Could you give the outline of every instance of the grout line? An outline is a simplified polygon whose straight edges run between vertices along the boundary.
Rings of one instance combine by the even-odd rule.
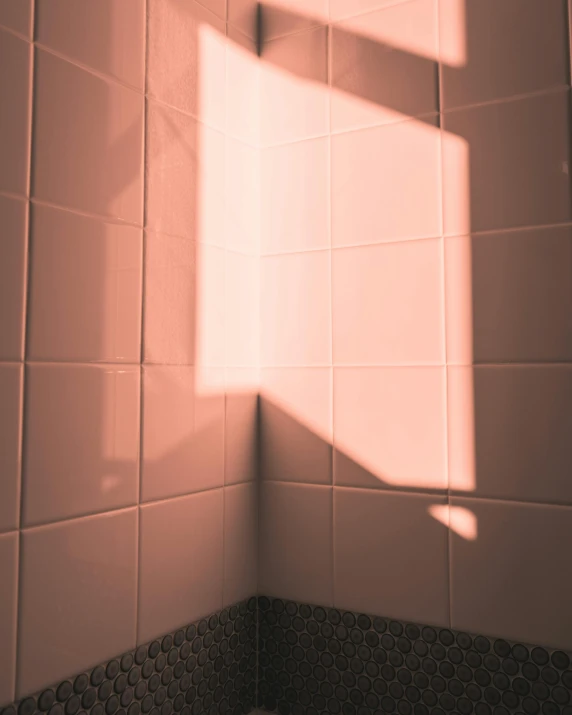
[[[364,369],[368,370],[381,369],[448,369],[521,368],[525,369],[544,368],[542,369],[572,367],[572,360],[554,360],[552,361],[521,361],[489,362],[481,361],[469,363],[458,362],[412,363],[344,363],[296,364],[272,364],[260,368],[261,372],[266,372],[274,370],[322,370],[326,369],[341,370]],[[22,360],[9,359],[0,361],[0,365],[16,365],[62,367],[113,368],[118,371],[136,368],[198,368],[207,366],[197,366],[190,363],[158,363],[147,361],[143,363],[99,361],[88,362],[64,360]],[[257,370],[257,365],[242,365],[235,368],[241,370]],[[225,370],[224,366],[208,366],[208,370]]]
[[[441,236],[440,240],[441,298],[441,304],[440,309],[443,333],[442,346],[441,346],[446,368],[444,372],[444,437],[445,461],[447,517],[450,522],[451,495],[450,490],[449,437],[449,409],[448,402],[449,388],[448,383],[447,322],[446,266],[444,224],[445,220],[444,150],[443,145],[444,135],[442,107],[443,109],[443,65],[440,59],[441,48],[440,25],[440,3],[436,3],[436,28],[437,46],[439,50],[439,60],[437,64],[437,107],[439,111],[439,159],[438,171],[440,195],[440,216]],[[445,537],[447,580],[447,613],[449,628],[452,624],[452,596],[451,592],[452,584],[452,543],[450,526],[448,523]]]
[[[51,201],[40,199],[36,197],[30,197],[31,204],[63,211],[87,218],[100,221],[105,223],[139,229],[143,230],[143,224],[124,220],[119,217],[111,216],[87,211],[74,207],[65,206]]]
[[[567,55],[567,78],[569,86],[572,82],[572,5],[572,0],[568,0],[564,6],[564,22],[565,44]]]
[[[155,506],[181,499],[188,499],[194,496],[224,489],[223,484],[218,486],[193,492],[166,497],[141,503],[139,506],[135,503],[115,508],[62,518],[29,526],[0,530],[0,535],[17,532],[22,533],[79,520],[115,514],[121,512]],[[566,509],[572,509],[572,501],[563,503],[530,499],[518,499],[478,494],[471,492],[455,492],[451,491],[451,500],[464,500],[533,507],[542,507]],[[404,496],[433,497],[439,499],[446,497],[446,490],[415,488],[407,489],[389,486],[377,487],[367,487],[338,484],[334,486],[338,490],[344,490]],[[279,485],[291,487],[326,489],[332,489],[333,484],[325,484],[263,479],[258,480],[259,488],[263,485]],[[256,483],[251,481],[229,485],[230,488]]]
[[[137,645],[139,640],[140,624],[141,578],[141,540],[142,536],[141,521],[142,482],[143,472],[144,448],[143,440],[144,430],[144,355],[145,297],[146,275],[146,234],[143,229],[142,234],[141,257],[142,263],[140,305],[141,309],[140,322],[139,388],[139,442],[138,465],[138,486],[136,524],[136,585],[135,612],[135,640]],[[148,72],[149,25],[148,18],[149,5],[148,0],[144,0],[143,14],[145,25],[144,29],[143,70],[144,93],[142,147],[142,225],[146,225],[147,201],[147,184],[146,177],[147,155],[147,124],[148,118],[146,94],[147,90]]]
[[[336,602],[336,570],[335,509],[334,505],[335,497],[335,462],[334,458],[335,450],[334,403],[334,307],[333,238],[333,202],[332,169],[333,154],[332,141],[332,125],[333,121],[332,110],[333,45],[332,38],[332,26],[328,25],[326,38],[327,58],[328,104],[328,135],[327,139],[328,187],[327,195],[328,199],[327,213],[328,229],[328,244],[330,288],[329,292],[330,352],[329,382],[330,390],[330,421],[331,449],[329,454],[331,487],[330,528],[331,571],[331,601],[333,607]]]
[[[570,84],[562,84],[551,87],[542,89],[508,96],[464,105],[457,107],[445,109],[442,108],[441,113],[446,116],[452,114],[483,108],[533,99],[559,94],[569,93],[571,89]]]
[[[30,323],[29,317],[31,281],[31,202],[28,197],[27,204],[26,231],[26,253],[23,315],[24,319],[22,352],[23,360],[21,383],[21,396],[20,465],[18,492],[18,527],[19,531],[18,540],[16,587],[16,628],[14,648],[14,674],[13,691],[16,696],[20,676],[19,669],[19,642],[23,619],[22,606],[22,577],[24,565],[23,533],[22,528],[24,513],[24,478],[26,462],[26,454],[25,450],[27,425],[27,409],[28,397],[26,360],[28,348]],[[35,0],[31,0],[31,28],[30,61],[28,121],[29,132],[28,141],[28,161],[27,194],[30,198],[33,181],[32,175],[34,148],[34,128],[33,123],[34,115],[35,85],[35,61],[36,57],[34,47],[37,4]]]
[[[0,32],[4,32],[15,37],[28,43],[33,44],[33,34],[32,39],[16,30],[1,23],[0,24]]]
[[[395,7],[396,5],[405,4],[409,2],[413,2],[413,0],[385,0],[384,4],[376,8],[363,11],[358,13],[340,17],[335,20],[331,20],[331,24],[342,24],[354,19],[361,19],[365,16],[373,14],[391,7]]]

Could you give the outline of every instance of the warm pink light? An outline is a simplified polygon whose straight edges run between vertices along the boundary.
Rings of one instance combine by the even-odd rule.
[[[471,541],[475,541],[478,536],[478,524],[476,515],[468,508],[458,506],[438,505],[431,505],[428,512],[438,521],[446,526],[452,531],[466,540]]]

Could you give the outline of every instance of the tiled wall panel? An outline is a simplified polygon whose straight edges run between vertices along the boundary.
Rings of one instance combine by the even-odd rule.
[[[0,0],[0,707],[24,697],[21,712],[30,711],[29,694],[94,667],[97,663],[255,594],[257,583],[257,491],[254,487],[257,469],[259,179],[257,137],[249,121],[259,105],[246,106],[240,88],[250,87],[250,99],[257,100],[258,70],[251,30],[234,16],[227,41],[226,1],[164,0]],[[153,695],[134,696],[135,681],[125,688],[126,671],[115,679],[116,663],[96,671],[90,686],[86,674],[34,703],[42,711],[136,712],[162,706],[163,715],[182,704],[189,711],[197,694],[187,682],[178,699],[153,685]],[[240,705],[233,685],[239,661],[230,661],[214,701],[230,712]],[[192,676],[188,652],[171,672],[187,666],[185,681]],[[250,290],[244,298],[239,274],[247,267]],[[203,694],[208,678],[194,684]],[[136,651],[120,661],[133,664]],[[225,313],[231,312],[232,330],[227,327]],[[170,636],[181,648],[180,633]]]

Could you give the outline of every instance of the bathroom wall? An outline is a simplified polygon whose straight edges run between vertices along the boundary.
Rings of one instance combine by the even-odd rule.
[[[247,597],[256,592],[256,442],[258,294],[258,186],[250,117],[258,88],[248,24],[236,6],[237,27],[226,24],[226,2],[183,0],[100,0],[96,2],[0,0],[0,465],[0,703],[4,704]],[[239,283],[238,273],[249,275],[246,294]]]
[[[508,0],[296,0],[263,3],[265,39],[261,81],[262,205],[261,248],[261,499],[259,593],[272,596],[557,647],[571,648],[569,544],[572,538],[571,446],[572,408],[572,310],[570,170],[570,75],[568,17],[565,1]]]

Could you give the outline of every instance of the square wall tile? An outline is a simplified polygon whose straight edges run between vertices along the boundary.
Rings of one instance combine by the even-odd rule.
[[[21,445],[23,418],[22,402],[23,392],[23,366],[16,364],[0,364],[0,394],[2,398],[0,402],[0,473],[2,477],[0,481],[0,532],[19,528],[20,512],[20,484],[21,462]]]
[[[382,241],[440,236],[441,229],[440,134],[434,117],[425,121],[408,121],[332,136],[332,246],[344,246],[377,243]]]
[[[118,218],[140,225],[142,221],[143,195],[143,130],[144,116],[143,97],[135,91],[111,81],[107,81],[50,53],[37,48],[35,65],[34,130],[34,164],[32,190],[35,198],[92,213]]]
[[[30,43],[0,29],[0,96],[2,100],[0,107],[0,190],[27,196],[30,168],[30,151],[31,79],[32,47]]]
[[[145,236],[146,247],[145,252],[144,315],[144,329],[143,350],[145,362],[173,364],[193,364],[195,359],[196,265],[196,245],[193,240],[146,231]]]
[[[223,606],[229,606],[247,598],[257,593],[258,509],[258,489],[256,484],[248,483],[224,488],[224,589]]]
[[[226,314],[224,322],[226,328],[225,349],[225,366],[243,366],[252,367],[257,365],[259,360],[260,336],[260,260],[258,256],[246,255],[228,251],[225,257],[226,278],[225,287],[225,294]]]
[[[476,525],[476,538],[469,540],[453,532],[451,544],[451,627],[476,633],[492,633],[496,636],[567,650],[572,649],[572,624],[569,617],[569,606],[572,595],[572,581],[569,567],[569,545],[572,539],[572,508],[470,499],[453,499],[451,507],[469,515]]]
[[[262,151],[261,249],[263,254],[268,254],[324,248],[328,248],[330,244],[329,229],[329,190],[330,186],[329,171],[329,140],[325,137],[266,149]]]
[[[332,130],[339,131],[380,124],[398,119],[438,112],[438,45],[437,0],[413,0],[405,3],[396,3],[332,26],[331,41],[332,51]]]
[[[442,251],[440,239],[405,242],[333,250],[332,258],[333,304],[333,356],[335,364],[438,364],[444,362],[444,331]]]
[[[26,275],[28,208],[25,200],[0,196],[0,283],[0,304],[2,308],[0,315],[0,360],[19,360],[23,359],[24,341]]]
[[[264,482],[260,488],[259,557],[259,592],[271,596],[311,603],[326,605],[333,605],[332,563],[332,487],[298,484],[289,484]]]
[[[34,364],[27,367],[26,380],[26,409],[27,425],[24,447],[23,500],[23,521],[25,526],[133,505],[137,502],[139,489],[139,407],[140,375],[139,366],[126,367]]]
[[[22,534],[22,566],[20,574],[20,605],[18,639],[18,670],[17,697],[36,691],[93,666],[135,646],[137,593],[137,509],[129,509],[26,530]]]
[[[311,366],[331,364],[331,337],[330,254],[327,250],[261,258],[261,294],[263,298],[261,305],[261,364],[265,366]]]
[[[270,146],[329,134],[329,108],[327,27],[319,27],[270,41],[264,45],[262,56],[264,64],[261,70],[261,140],[263,146]]]
[[[258,433],[259,411],[259,373],[257,369],[251,368],[231,368],[226,370],[225,436],[225,485],[256,481],[258,476],[258,453],[259,437]]]
[[[18,532],[14,532],[0,535],[0,572],[2,576],[0,583],[0,638],[3,646],[0,652],[0,703],[11,703],[15,698],[16,658],[16,646],[18,595]]]
[[[227,103],[226,126],[226,134],[257,148],[260,144],[261,106],[260,98],[261,76],[261,70],[255,42],[251,37],[244,34],[229,24],[227,28],[226,83],[226,99]]]
[[[148,7],[147,91],[150,95],[207,123],[223,130],[225,121],[225,23],[201,4],[191,0],[149,0]],[[224,6],[225,0],[216,0]]]
[[[572,277],[568,268],[572,263],[572,231],[568,226],[467,237],[447,238],[445,242],[445,262],[447,313],[447,353],[449,362],[470,364],[474,362],[544,362],[572,360]]]
[[[534,0],[511,0],[500,2],[496,0],[440,0],[440,38],[443,64],[442,77],[443,107],[447,109],[518,95],[526,94],[568,84],[568,52],[566,32],[566,2],[561,0],[539,3]]]
[[[198,122],[192,117],[152,101],[148,101],[147,110],[146,181],[146,226],[154,231],[180,236],[215,245],[224,245],[224,216],[222,211],[224,199],[224,135]]]
[[[129,362],[140,362],[142,265],[143,250],[141,229],[91,218],[66,211],[34,204],[32,214],[30,300],[29,315],[28,356],[31,360]]]
[[[443,156],[444,212],[444,231],[450,235],[462,235],[477,231],[553,224],[569,221],[571,216],[569,162],[570,156],[570,95],[567,90],[549,94],[451,112],[444,114]]]
[[[0,0],[0,25],[1,25],[29,38],[27,39],[32,39],[32,0]]]
[[[145,0],[100,0],[94,3],[79,3],[74,0],[50,0],[50,3],[38,2],[35,24],[36,41],[54,51],[95,70],[107,74],[140,90],[144,90],[145,58]]]
[[[143,457],[141,487],[141,499],[145,502],[222,486],[224,482],[224,393],[202,394],[197,381],[197,371],[192,367],[168,366],[146,366],[143,375]]]
[[[443,626],[447,626],[449,619],[448,588],[448,528],[433,518],[429,510],[435,506],[445,507],[446,500],[419,494],[392,494],[362,490],[334,488],[334,500],[335,606],[367,613],[380,614],[393,618]]]
[[[492,367],[449,367],[448,387],[450,488],[456,491],[483,497],[572,504],[572,484],[570,478],[572,467],[572,446],[570,439],[572,428],[572,365],[539,366],[504,366]]]
[[[261,185],[260,152],[251,146],[227,135],[225,147],[225,246],[229,250],[251,255],[260,256],[261,233],[260,229],[261,219]]]
[[[223,590],[223,490],[219,489],[143,506],[140,510],[140,547],[138,643],[142,643],[196,620],[222,608]]]
[[[260,412],[260,473],[262,479],[285,482],[332,484],[332,368],[276,368],[262,370]]]
[[[335,441],[334,464],[334,483],[338,485],[384,489],[446,490],[447,486],[447,457],[446,376],[444,367],[362,368],[335,368],[334,373],[334,427]]]

